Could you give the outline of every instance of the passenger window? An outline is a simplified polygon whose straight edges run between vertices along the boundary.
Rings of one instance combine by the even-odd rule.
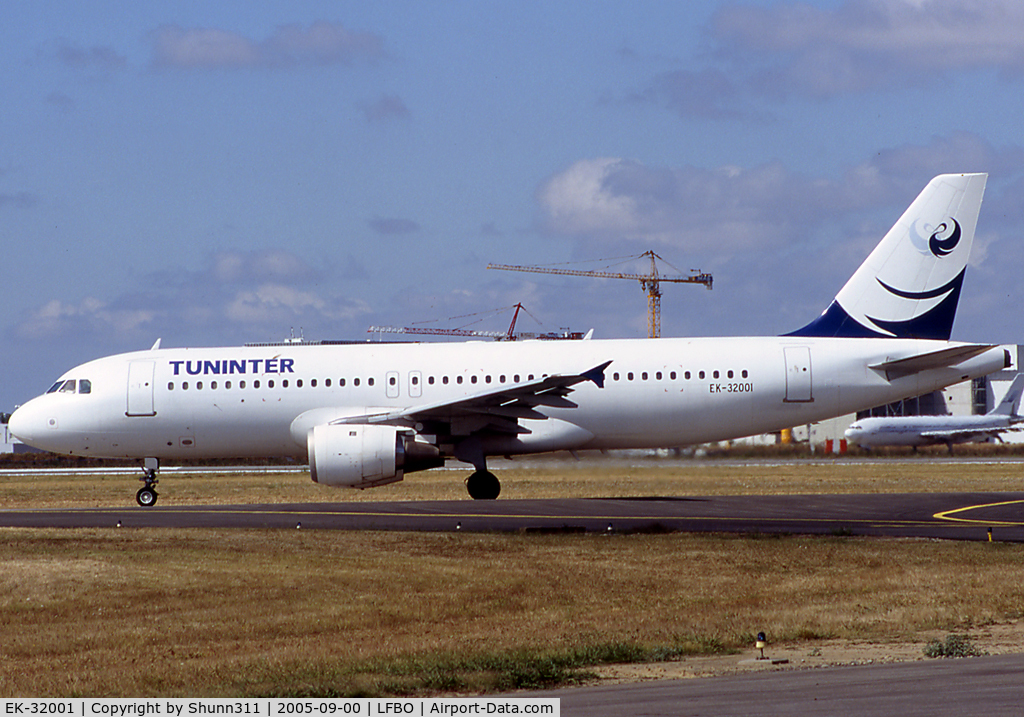
[[[331,387],[332,383],[332,380],[329,378],[325,380],[325,386],[327,387]]]
[[[202,383],[201,381],[196,383],[196,388],[197,390],[201,390],[203,387],[203,381]]]
[[[442,384],[447,385],[449,382],[449,377],[447,376],[443,376],[442,379]]]
[[[713,373],[713,378],[718,379],[720,376],[720,372],[717,370],[716,369]]]
[[[730,369],[727,373],[727,378],[732,379],[734,376],[734,372],[731,370]]]
[[[211,382],[211,389],[213,390],[217,389],[218,385],[216,381],[212,381],[214,382]]]
[[[187,382],[183,382],[182,385],[182,390],[188,390],[189,386],[189,383]]]
[[[393,376],[388,379],[390,387],[391,386],[395,386],[397,382],[397,378]]]
[[[514,383],[519,383],[520,381],[520,375],[517,374],[513,376]]]
[[[174,390],[174,384],[173,382],[169,382],[167,387],[169,391],[172,390]]]
[[[373,379],[372,377],[367,380],[368,386],[373,386],[374,384],[374,377]]]
[[[456,383],[458,384],[462,384],[463,382],[463,378],[462,376],[458,376],[457,378],[456,376]]]
[[[648,373],[646,372],[642,372],[641,377],[644,381],[648,380]]]
[[[700,379],[704,379],[705,377],[705,373],[702,369],[700,372],[699,370],[698,377]]]
[[[673,372],[670,372],[670,379],[674,381],[677,377],[677,375],[675,371],[671,371]]]
[[[253,385],[254,389],[259,389],[261,385],[260,381],[258,380],[254,380]]]
[[[313,388],[317,387],[317,379],[312,379],[311,382],[311,387],[313,387]]]
[[[433,376],[429,376],[431,377],[428,377],[428,384],[430,385],[434,385],[435,381],[435,379]]]
[[[471,377],[471,383],[476,384],[478,381],[478,377],[474,375],[472,376]]]
[[[288,388],[289,384],[289,381],[286,379],[282,381],[282,387],[284,388]]]
[[[614,381],[618,381],[620,380],[620,376],[618,372],[614,372],[616,373],[613,373],[613,379]]]
[[[239,382],[239,388],[241,389],[245,389],[246,387],[246,382],[243,380]]]
[[[490,384],[492,379],[493,378],[489,375],[486,375],[485,378],[485,383]]]
[[[686,380],[690,380],[691,376],[691,375],[690,371],[685,371],[684,374],[684,379]]]
[[[634,376],[633,372],[628,372],[627,375],[627,380],[632,381],[634,380]]]
[[[339,386],[341,387],[345,387],[346,383],[346,379],[342,378],[340,379],[339,380]]]
[[[417,376],[413,376],[411,382],[414,386],[419,384],[419,379]]]
[[[748,376],[748,371],[743,369],[741,374],[743,378],[747,378]]]
[[[267,385],[269,389],[273,389],[275,386],[275,382],[272,380],[268,380],[268,381]]]
[[[655,376],[656,380],[662,380],[662,373],[660,372],[656,372]]]
[[[225,384],[225,388],[227,389],[231,389],[232,385],[232,382],[230,381],[226,381]]]
[[[300,389],[303,385],[303,381],[302,379],[298,379],[296,382],[296,386]],[[286,384],[287,386],[287,381]]]
[[[360,384],[360,380],[359,378],[355,378],[354,380],[353,378],[353,386],[354,386],[358,387]]]

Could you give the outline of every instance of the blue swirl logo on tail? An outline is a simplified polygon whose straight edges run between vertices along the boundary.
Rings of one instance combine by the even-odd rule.
[[[948,236],[944,237],[940,236],[949,230],[948,224],[944,222],[938,226],[936,230],[931,236],[928,241],[928,246],[932,254],[938,258],[942,258],[952,253],[960,241],[961,237],[961,229],[959,224],[955,218],[950,218],[953,225],[952,230]]]

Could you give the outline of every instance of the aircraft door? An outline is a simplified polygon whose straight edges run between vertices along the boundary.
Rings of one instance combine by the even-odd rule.
[[[156,416],[154,402],[154,383],[155,363],[151,361],[133,361],[129,363],[126,416]]]
[[[809,347],[784,347],[784,355],[786,374],[786,389],[785,402],[813,402],[812,387],[812,378],[810,352]]]
[[[415,398],[422,397],[422,379],[420,371],[411,371],[409,374],[409,396]]]
[[[386,387],[386,394],[387,398],[398,398],[400,390],[400,381],[398,372],[390,371],[386,373],[385,381]]]

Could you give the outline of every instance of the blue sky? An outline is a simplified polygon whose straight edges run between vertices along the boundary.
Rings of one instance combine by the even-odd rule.
[[[449,318],[523,303],[531,313],[519,325],[525,331],[595,328],[598,337],[646,336],[646,302],[638,283],[487,271],[488,262],[602,268],[614,262],[596,260],[656,251],[682,272],[695,267],[714,274],[715,289],[665,285],[662,323],[664,336],[774,334],[798,328],[820,312],[872,247],[932,176],[943,172],[984,171],[991,173],[954,339],[1024,343],[1016,310],[1022,299],[1024,180],[1024,6],[1014,0],[847,0],[812,2],[311,2],[129,3],[40,1],[13,8],[0,28],[0,227],[4,302],[0,311],[0,411],[40,393],[65,369],[100,355],[149,347],[160,336],[164,346],[201,346],[281,339],[301,329],[308,339],[363,339],[370,324],[461,326],[470,320]],[[504,329],[511,311],[472,325],[487,330]]]

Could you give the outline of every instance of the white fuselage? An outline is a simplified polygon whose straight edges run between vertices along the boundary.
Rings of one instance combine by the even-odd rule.
[[[578,408],[536,408],[552,420],[520,419],[519,424],[530,432],[485,446],[488,454],[513,454],[555,450],[670,447],[746,436],[821,420],[934,390],[1002,368],[1003,353],[995,348],[951,367],[935,368],[895,378],[869,366],[957,345],[937,340],[768,337],[742,338],[321,345],[151,350],[102,358],[74,368],[51,391],[19,407],[9,422],[12,432],[28,444],[58,453],[88,456],[168,459],[279,456],[307,457],[306,434],[315,424],[341,418],[447,401],[548,375],[577,374],[608,361],[603,389],[588,381],[576,385],[569,397]],[[75,389],[87,380],[87,394]]]
[[[917,446],[988,441],[1008,429],[1019,419],[1008,415],[982,415],[978,416],[918,416],[866,418],[856,421],[845,432],[845,436],[852,442],[865,448],[890,446]]]

